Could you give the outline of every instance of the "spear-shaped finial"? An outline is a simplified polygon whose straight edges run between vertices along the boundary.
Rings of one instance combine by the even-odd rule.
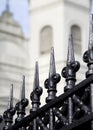
[[[85,52],[83,56],[84,63],[85,61],[87,63],[93,61],[93,0],[91,0],[90,5],[90,13],[89,26],[89,38],[88,51]]]
[[[28,103],[28,99],[25,98],[25,76],[23,74],[23,83],[21,89],[20,99],[18,103],[17,101],[17,103],[15,107],[15,108],[17,112],[17,119],[16,117],[15,122],[20,122],[18,121],[22,120],[25,115],[25,108],[27,107]],[[24,129],[24,128],[23,127],[23,129]]]
[[[31,111],[35,111],[39,108],[40,102],[40,97],[42,93],[42,89],[39,85],[39,70],[38,63],[36,60],[35,67],[35,73],[34,78],[33,91],[31,93],[30,98],[32,102],[32,107]]]
[[[75,80],[74,81],[76,80],[76,73],[79,69],[80,67],[80,63],[77,61],[75,61],[74,50],[73,42],[73,38],[71,33],[71,31],[69,35],[68,48],[68,52],[67,59],[67,63],[66,67],[63,68],[62,72],[62,76],[67,79],[70,79],[71,81],[71,78]],[[70,88],[67,88],[68,87],[70,87],[68,85],[66,86],[66,91]]]
[[[93,0],[91,0],[91,4],[90,13],[90,17],[89,30],[89,43],[88,47],[89,53],[89,59],[92,60],[93,60]]]
[[[91,5],[90,10],[90,17],[89,30],[89,34],[90,36],[92,32],[93,34],[93,0],[91,0],[91,4],[90,7]]]
[[[39,87],[39,73],[38,62],[36,60],[35,67],[35,74],[34,79],[34,83],[33,88],[34,86],[33,90],[34,90]]]
[[[13,122],[13,117],[15,113],[15,108],[13,106],[13,83],[11,86],[9,99],[8,106],[7,110],[3,113],[4,123],[5,124],[3,130],[7,130],[10,129],[11,126]]]
[[[10,94],[9,99],[8,105],[8,109],[13,108],[13,84],[11,84]]]
[[[55,75],[56,73],[55,60],[54,52],[54,48],[52,46],[51,50],[50,59],[50,64],[49,73],[49,77],[51,77]]]
[[[20,100],[26,99],[25,98],[25,76],[23,74],[23,81],[21,89]]]
[[[69,36],[68,49],[67,62],[67,66],[70,62],[71,63],[75,62],[74,51],[73,42],[73,38],[71,32],[70,32]]]
[[[44,83],[45,84],[45,88],[49,90],[47,91],[48,93],[48,97],[46,97],[46,102],[48,102],[56,97],[56,95],[57,89],[56,91],[57,84],[60,80],[60,75],[56,73],[55,60],[54,52],[54,48],[53,47],[51,48],[50,61],[49,74],[48,80],[47,78]]]

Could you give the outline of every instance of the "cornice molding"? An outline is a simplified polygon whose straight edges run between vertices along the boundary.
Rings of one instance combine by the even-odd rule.
[[[30,10],[29,12],[31,13],[35,12],[33,13],[43,10],[45,10],[58,5],[64,3],[62,0],[57,0],[59,1],[54,1],[54,2],[42,5],[31,9]]]
[[[68,5],[75,8],[78,8],[85,11],[89,12],[89,7],[87,5],[87,7],[83,5],[70,1],[64,0],[64,5],[65,3],[68,7]]]

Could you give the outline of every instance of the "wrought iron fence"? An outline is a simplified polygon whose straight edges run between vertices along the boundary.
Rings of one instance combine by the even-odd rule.
[[[14,106],[13,105],[13,85],[11,85],[11,90],[10,94],[8,108],[3,114],[3,116],[0,116],[0,120],[1,124],[3,119],[4,125],[3,130],[77,130],[85,128],[89,130],[93,130],[93,13],[91,13],[90,16],[90,24],[89,41],[88,50],[84,53],[83,58],[84,62],[88,63],[87,64],[88,70],[86,73],[86,78],[82,81],[79,84],[75,85],[76,81],[76,73],[79,69],[80,68],[80,64],[79,62],[75,60],[74,54],[73,41],[72,35],[70,33],[69,37],[68,52],[66,65],[67,66],[62,69],[62,77],[64,77],[66,82],[66,84],[64,88],[64,93],[61,95],[57,97],[56,95],[57,91],[57,83],[61,81],[61,77],[57,72],[56,74],[55,59],[54,54],[54,50],[52,47],[51,52],[50,62],[49,77],[45,80],[44,84],[46,89],[47,89],[48,95],[46,98],[46,103],[44,106],[40,107],[40,97],[42,94],[42,89],[39,84],[39,73],[38,62],[36,62],[35,70],[34,87],[30,97],[32,105],[32,107],[30,111],[30,114],[25,116],[25,109],[28,105],[28,99],[25,98],[25,78],[23,75],[23,83],[21,93],[21,98],[19,102]],[[16,113],[17,116],[16,119],[13,119]]]

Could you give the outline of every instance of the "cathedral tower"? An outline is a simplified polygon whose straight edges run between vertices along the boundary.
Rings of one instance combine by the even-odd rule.
[[[49,58],[50,47],[54,46],[56,61],[57,68],[57,72],[61,73],[62,68],[64,65],[66,60],[67,52],[68,40],[69,32],[71,31],[73,38],[73,39],[75,54],[76,59],[80,61],[81,63],[82,72],[80,71],[78,78],[78,80],[81,80],[82,78],[82,74],[84,71],[85,73],[85,67],[83,62],[82,61],[82,57],[83,53],[87,47],[88,46],[88,42],[89,16],[89,8],[90,4],[89,0],[77,0],[79,1],[71,0],[31,0],[30,5],[31,26],[31,40],[30,45],[31,61],[32,69],[33,71],[33,67],[36,60],[39,60],[41,78],[41,82],[46,78],[48,70]],[[60,88],[61,90],[61,94],[62,92],[62,88]]]
[[[30,67],[29,60],[28,46],[28,42],[23,32],[20,24],[14,19],[13,15],[10,11],[9,9],[9,5],[7,3],[6,10],[3,11],[0,17],[0,113],[3,113],[4,111],[7,107],[9,92],[11,83],[12,84],[14,84],[14,99],[15,103],[18,101],[20,92],[20,88],[22,84],[22,76],[25,75],[26,77],[26,86],[29,87],[29,71]],[[28,90],[28,88],[25,89]]]

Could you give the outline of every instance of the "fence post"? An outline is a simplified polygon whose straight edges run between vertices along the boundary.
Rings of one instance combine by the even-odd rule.
[[[46,102],[48,102],[54,99],[55,99],[57,91],[56,88],[57,83],[60,81],[60,75],[56,73],[55,61],[54,52],[54,48],[51,48],[50,63],[49,73],[49,77],[45,82],[45,88],[49,90],[47,91],[48,93],[48,97],[46,98]],[[49,130],[53,130],[54,128],[55,120],[55,116],[52,108],[50,108],[49,113]]]
[[[75,86],[76,78],[76,72],[79,70],[80,66],[79,62],[77,61],[75,61],[74,53],[73,40],[72,35],[70,32],[69,38],[68,49],[67,62],[66,67],[64,67],[62,71],[62,75],[66,80],[66,85],[64,89],[65,92],[69,90],[70,89],[71,89]],[[68,106],[68,122],[69,124],[72,123],[73,117],[73,106],[72,97],[69,97],[67,102]]]
[[[11,126],[13,122],[13,116],[15,113],[15,108],[13,106],[13,85],[11,85],[10,95],[8,105],[8,109],[4,112],[3,116],[5,124],[5,125],[3,129],[4,130],[8,130]]]
[[[16,123],[20,122],[23,118],[25,115],[25,109],[28,104],[28,99],[25,98],[25,76],[23,76],[23,83],[21,88],[20,97],[20,101],[16,104],[15,108],[17,112],[17,118],[15,120]],[[21,128],[18,130],[23,130],[26,128]]]
[[[89,31],[89,40],[88,51],[85,52],[83,56],[84,63],[85,62],[86,62],[88,67],[88,71],[86,73],[86,77],[91,76],[89,75],[93,75],[93,6],[92,8],[93,4],[93,0],[91,0],[91,3],[90,16]],[[90,100],[91,112],[93,112],[93,83],[91,83],[90,86]],[[91,130],[93,130],[93,121],[91,121]]]
[[[34,86],[33,91],[30,96],[30,97],[32,101],[32,110],[31,108],[30,113],[33,112],[37,111],[41,103],[40,102],[40,97],[42,93],[42,89],[39,85],[39,73],[38,62],[36,62],[35,69],[34,83]],[[34,119],[32,124],[30,124],[29,130],[32,128],[32,130],[38,130],[37,119]]]

